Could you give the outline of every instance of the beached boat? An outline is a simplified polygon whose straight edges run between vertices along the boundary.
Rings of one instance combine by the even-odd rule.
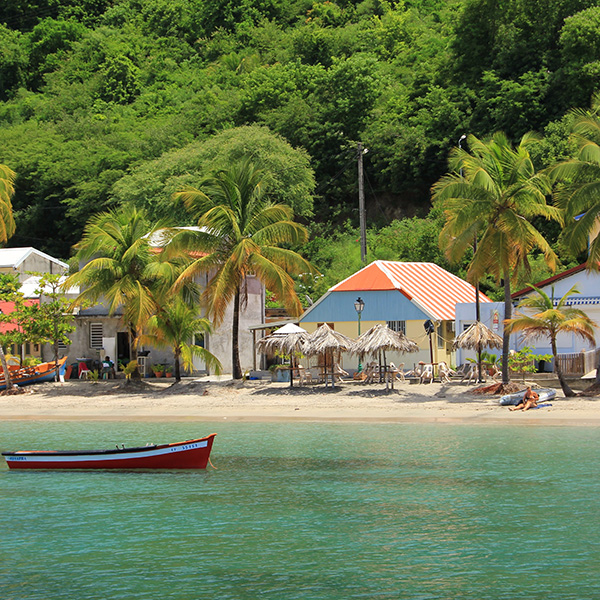
[[[500,398],[499,403],[502,406],[518,405],[523,399],[526,389],[516,392],[516,393],[505,395]],[[556,394],[556,390],[549,388],[542,388],[533,390],[539,395],[538,403],[546,402],[555,398]]]
[[[50,362],[44,363],[29,367],[9,366],[11,384],[21,386],[51,381],[55,379],[55,370],[56,366],[54,361]],[[58,360],[59,372],[60,375],[64,375],[65,371],[67,357]],[[0,390],[6,389],[6,383],[2,369],[0,367]]]
[[[177,469],[205,469],[208,461],[216,433],[205,437],[176,443],[157,445],[151,444],[146,446],[128,448],[124,447],[107,450],[75,451],[26,451],[2,452],[10,469]]]

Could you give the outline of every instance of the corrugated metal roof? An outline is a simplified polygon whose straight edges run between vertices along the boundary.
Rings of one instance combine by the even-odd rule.
[[[418,263],[387,261],[375,261],[330,289],[330,292],[345,291],[357,291],[398,290],[425,312],[437,320],[453,320],[455,316],[455,307],[458,302],[475,302],[475,287],[437,265],[433,263]],[[480,294],[480,302],[492,302],[485,294]]]
[[[0,249],[0,268],[6,268],[19,267],[28,256],[32,254],[36,254],[46,259],[59,265],[65,269],[68,269],[68,265],[60,260],[53,257],[32,247],[20,247],[18,248],[4,248]]]

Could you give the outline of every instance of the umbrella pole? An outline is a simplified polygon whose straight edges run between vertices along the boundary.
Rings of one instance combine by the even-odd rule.
[[[294,355],[293,352],[290,356],[290,388],[293,388],[293,382],[294,362]]]
[[[386,392],[390,391],[389,390],[388,372],[387,370],[386,357],[385,350],[382,351],[383,356],[384,374],[386,385]]]

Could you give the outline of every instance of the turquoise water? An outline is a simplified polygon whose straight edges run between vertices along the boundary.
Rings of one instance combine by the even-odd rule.
[[[29,449],[109,447],[118,442],[133,445],[173,441],[218,432],[211,460],[217,469],[204,472],[10,472],[0,464],[0,496],[3,508],[0,529],[0,596],[3,600],[168,599],[419,599],[600,599],[600,494],[598,429],[405,424],[359,425],[248,423],[12,423],[0,423],[0,449]]]

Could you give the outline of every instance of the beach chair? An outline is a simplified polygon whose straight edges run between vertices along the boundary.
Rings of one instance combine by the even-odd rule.
[[[427,382],[432,383],[434,378],[433,365],[431,364],[425,364],[420,375],[420,384]]]
[[[85,362],[81,362],[79,363],[78,372],[78,378],[81,379],[88,379],[91,372],[90,370],[87,366]]]
[[[457,374],[455,371],[449,368],[446,362],[443,361],[438,364],[438,372],[441,382],[450,383],[452,376]]]
[[[334,366],[334,377],[335,381],[341,381],[343,376],[347,377],[349,376],[348,372],[342,369],[339,363],[335,363]]]
[[[366,366],[365,371],[364,371],[366,376],[363,382],[366,384],[369,383],[373,383],[375,375],[375,369],[376,363],[368,363]]]
[[[462,383],[466,379],[469,384],[474,381],[476,382],[478,378],[478,368],[477,364],[471,364],[465,369],[461,381]]]
[[[305,369],[305,367],[299,364],[297,368],[298,370],[299,381],[300,385],[304,385],[304,383],[312,383],[313,379],[310,370]]]

